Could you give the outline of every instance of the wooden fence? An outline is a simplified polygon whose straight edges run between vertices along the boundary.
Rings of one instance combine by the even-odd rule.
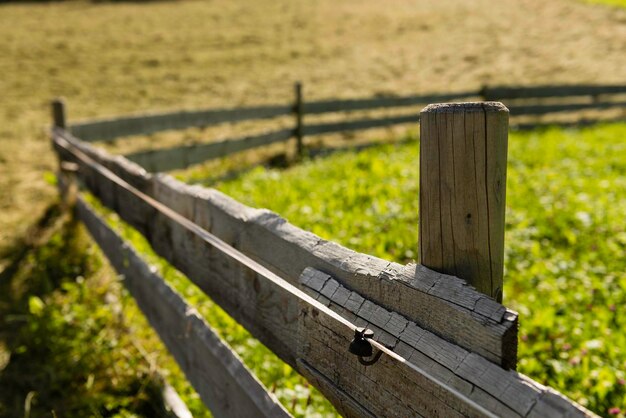
[[[55,101],[52,142],[65,170],[59,174],[64,191],[75,185],[90,192],[146,237],[156,252],[171,263],[263,343],[322,392],[343,415],[352,417],[465,416],[496,417],[570,417],[594,415],[556,392],[516,372],[517,350],[517,314],[495,300],[501,298],[508,110],[499,103],[431,105],[421,111],[420,212],[420,264],[401,265],[356,252],[302,230],[270,211],[247,207],[213,189],[186,185],[166,174],[149,172],[123,156],[114,156],[76,137],[81,132],[111,132],[138,133],[145,122],[147,131],[200,122],[200,113],[210,118],[225,118],[225,112],[198,112],[181,122],[178,116],[169,122],[135,118],[81,125],[79,129],[67,127],[62,104]],[[290,416],[203,319],[97,213],[79,192],[76,198],[77,213],[117,271],[124,276],[127,287],[206,405],[217,416]],[[338,109],[335,101],[311,103],[308,110]],[[255,117],[280,112],[255,109]]]
[[[76,136],[86,141],[107,140],[121,137],[194,127],[201,127],[252,120],[261,120],[289,116],[293,117],[295,122],[292,128],[274,130],[239,138],[160,149],[141,151],[125,156],[150,171],[170,171],[253,148],[288,141],[295,137],[298,155],[302,155],[305,150],[304,138],[317,135],[417,123],[419,119],[419,112],[374,118],[353,118],[340,122],[305,123],[307,116],[391,109],[396,111],[426,104],[456,100],[502,101],[509,109],[515,123],[519,126],[528,126],[529,121],[515,122],[523,117],[531,117],[588,111],[626,108],[626,86],[556,86],[526,87],[486,87],[478,91],[472,91],[399,97],[381,97],[362,99],[341,100],[305,101],[302,86],[298,83],[295,88],[295,101],[291,104],[175,112],[164,114],[147,114],[75,123],[69,129]],[[617,118],[626,119],[624,112]]]

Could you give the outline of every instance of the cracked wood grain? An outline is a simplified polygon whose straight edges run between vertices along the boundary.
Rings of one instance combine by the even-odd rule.
[[[554,391],[541,385],[514,371],[504,369],[480,356],[470,352],[439,337],[404,317],[366,300],[358,306],[344,303],[346,299],[363,298],[355,292],[348,290],[331,276],[313,268],[306,268],[300,278],[302,289],[309,295],[350,321],[374,331],[374,339],[391,349],[404,359],[405,365],[411,363],[445,385],[459,391],[467,398],[486,408],[492,414],[503,417],[524,417],[528,416],[561,417],[594,416],[590,412]],[[301,346],[302,356],[309,355],[307,362],[315,365],[316,372],[343,390],[350,387],[349,393],[376,391],[380,392],[391,391],[389,395],[397,403],[393,411],[384,410],[384,406],[368,403],[368,395],[364,393],[360,403],[377,416],[481,416],[480,412],[473,410],[442,387],[425,378],[410,367],[397,368],[387,356],[383,356],[375,365],[367,367],[355,365],[351,355],[347,351],[333,350],[331,356],[319,346],[343,334],[336,332],[326,340],[319,337],[319,331],[308,335],[302,333],[305,342]],[[311,323],[324,315],[308,310],[303,320],[309,330],[315,329]],[[332,341],[333,345],[348,345],[352,336],[345,336],[341,343]],[[323,325],[335,330],[331,323],[322,319]],[[324,359],[312,352],[316,350],[324,353]],[[402,386],[393,384],[400,379],[404,381]],[[335,289],[331,292],[324,293],[324,289]],[[388,370],[393,370],[393,376],[387,375]]]

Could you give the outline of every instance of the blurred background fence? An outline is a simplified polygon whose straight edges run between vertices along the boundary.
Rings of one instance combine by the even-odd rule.
[[[271,130],[240,137],[211,142],[137,151],[125,156],[152,172],[180,169],[212,159],[226,156],[236,152],[295,139],[296,155],[305,155],[306,137],[407,124],[414,124],[419,121],[419,107],[429,103],[446,102],[457,100],[500,101],[509,108],[512,128],[526,129],[546,124],[569,125],[579,125],[603,121],[626,120],[626,85],[574,85],[523,87],[509,87],[503,86],[485,87],[478,91],[471,91],[422,95],[334,100],[306,101],[302,85],[296,83],[294,102],[287,104],[221,109],[189,110],[166,113],[144,114],[73,123],[69,127],[70,132],[85,141],[110,140],[127,136],[151,134],[156,132],[256,120],[274,119],[287,116],[294,117],[294,122],[289,127]],[[308,121],[311,117],[330,114],[341,114],[330,122]],[[354,117],[355,112],[365,112],[388,111],[385,116]]]

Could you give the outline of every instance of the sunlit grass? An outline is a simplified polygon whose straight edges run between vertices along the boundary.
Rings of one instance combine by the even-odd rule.
[[[131,333],[130,328],[142,323],[142,319],[123,307],[129,300],[120,296],[120,284],[104,263],[97,250],[78,221],[70,217],[68,213],[60,213],[57,207],[51,214],[43,236],[23,258],[18,273],[8,281],[4,274],[0,283],[0,336],[5,341],[0,347],[4,360],[0,366],[0,417],[30,416],[34,417],[47,416],[70,417],[131,416],[135,414],[154,416],[159,413],[159,389],[161,382],[153,363],[154,339],[140,337],[141,331]],[[119,315],[123,310],[131,316]]]

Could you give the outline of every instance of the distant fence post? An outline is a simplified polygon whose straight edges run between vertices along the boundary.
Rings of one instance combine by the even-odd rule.
[[[62,98],[57,98],[52,101],[52,111],[53,123],[54,127],[65,129],[66,127],[66,119],[65,104]]]
[[[295,130],[296,142],[296,152],[297,158],[302,158],[304,154],[303,137],[303,105],[302,86],[302,82],[296,82],[294,87],[295,93],[295,98],[294,111],[296,119],[296,126]]]
[[[478,96],[480,96],[480,100],[483,101],[488,101],[489,99],[489,89],[488,85],[483,85],[479,91],[479,92]]]
[[[508,137],[508,110],[503,104],[496,102],[458,103],[429,105],[421,111],[420,169],[419,246],[420,262],[425,266],[440,272],[457,276],[467,281],[477,289],[501,302],[502,298],[507,147]]]

